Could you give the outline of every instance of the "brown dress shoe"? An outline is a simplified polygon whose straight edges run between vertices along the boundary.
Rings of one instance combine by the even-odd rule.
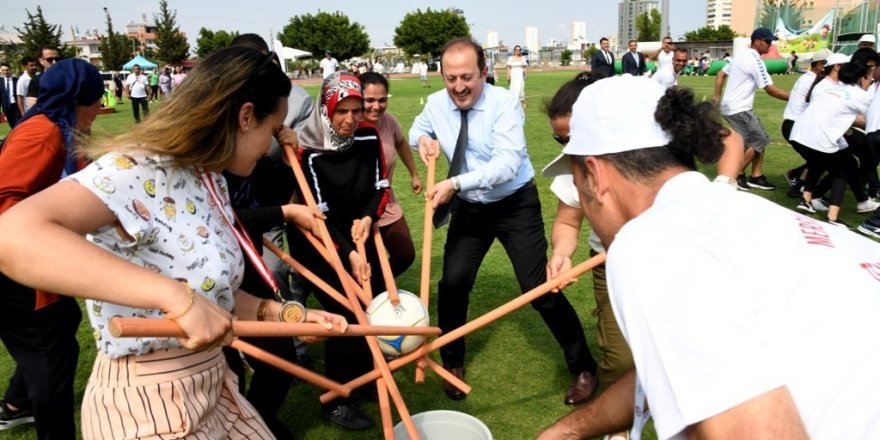
[[[467,395],[463,392],[447,381],[444,380],[443,389],[448,398],[456,401],[464,399]],[[445,368],[452,374],[459,379],[464,380],[464,372],[463,367],[453,367],[451,368]]]
[[[584,371],[575,376],[565,396],[564,403],[570,405],[574,405],[582,403],[592,397],[598,387],[598,380],[588,372]]]

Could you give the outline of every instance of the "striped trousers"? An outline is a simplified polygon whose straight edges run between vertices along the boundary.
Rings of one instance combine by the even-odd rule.
[[[114,359],[98,354],[84,395],[81,414],[83,439],[201,439],[270,439],[274,438],[259,415],[238,391],[236,375],[230,372],[220,349],[198,352],[180,349],[172,349],[141,356],[133,355]]]

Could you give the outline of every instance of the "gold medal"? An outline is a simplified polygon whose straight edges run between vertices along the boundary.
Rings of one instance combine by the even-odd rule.
[[[305,321],[306,317],[306,310],[302,303],[295,301],[284,301],[282,304],[279,314],[281,322],[296,323],[301,323]]]

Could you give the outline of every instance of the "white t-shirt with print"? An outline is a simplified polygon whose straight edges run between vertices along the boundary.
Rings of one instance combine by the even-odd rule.
[[[791,134],[791,139],[811,149],[826,153],[834,153],[846,147],[839,142],[852,125],[858,115],[866,112],[871,102],[872,97],[868,92],[856,86],[850,85],[843,85],[824,88],[817,93],[814,89],[810,104],[795,122]]]
[[[731,62],[724,66],[723,71],[728,75],[727,84],[723,94],[720,106],[721,115],[729,115],[752,110],[756,89],[763,89],[773,84],[771,77],[757,51],[749,47],[735,56]]]
[[[146,88],[149,84],[149,80],[147,76],[143,74],[137,75],[133,73],[126,78],[125,86],[128,87],[130,97],[135,98],[143,98],[147,97],[147,93]]]
[[[234,235],[193,168],[179,168],[167,157],[130,153],[110,153],[69,178],[81,184],[96,196],[114,213],[127,236],[122,236],[115,225],[107,225],[88,235],[89,241],[133,264],[147,268],[168,277],[184,281],[198,293],[226,310],[233,310],[233,293],[241,284],[244,267],[243,253]],[[147,354],[157,349],[180,347],[176,338],[113,338],[107,328],[108,319],[114,316],[156,318],[164,318],[162,311],[127,307],[103,301],[87,300],[87,309],[99,350],[111,358],[134,354]],[[227,215],[232,216],[225,179],[218,173],[209,173],[218,188]]]
[[[700,173],[687,172],[672,178],[661,187],[652,206],[620,229],[608,251],[607,264],[608,288],[617,321],[632,350],[640,384],[644,387],[659,439],[684,438],[682,430],[774,389],[786,385],[811,438],[874,438],[880,430],[880,382],[876,377],[880,364],[880,319],[880,243],[802,215],[763,198],[713,185]],[[753,265],[749,255],[773,254],[777,256],[774,265]]]

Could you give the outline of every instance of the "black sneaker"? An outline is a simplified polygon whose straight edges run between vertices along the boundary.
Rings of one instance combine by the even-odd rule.
[[[365,430],[374,426],[374,421],[365,413],[353,404],[348,403],[346,404],[340,404],[333,407],[325,406],[320,413],[322,417],[332,422],[351,430]]]
[[[858,231],[864,234],[875,238],[880,239],[880,226],[875,225],[866,220],[861,224],[857,228]]]
[[[8,408],[5,401],[0,400],[0,431],[1,431],[23,424],[34,423],[33,413],[29,410],[23,410],[13,411]]]
[[[754,188],[764,190],[775,190],[776,186],[767,180],[765,176],[761,175],[762,176],[753,176],[748,179],[747,184],[750,188]]]
[[[803,187],[803,185],[799,182],[794,186],[790,187],[786,195],[791,198],[797,198],[802,197]]]
[[[796,170],[788,170],[783,173],[783,174],[785,178],[788,183],[790,188],[795,188],[799,186],[799,182],[800,182],[799,176],[796,175],[792,172]]]
[[[739,175],[736,180],[738,189],[744,191],[749,191],[750,189],[745,176],[743,175]]]
[[[807,201],[803,198],[802,197],[795,209],[813,214],[817,213],[816,212],[816,211],[810,202]]]
[[[831,220],[833,219],[827,219],[827,222],[832,225],[846,229],[852,229],[851,226],[844,222],[838,218],[838,219]]]

